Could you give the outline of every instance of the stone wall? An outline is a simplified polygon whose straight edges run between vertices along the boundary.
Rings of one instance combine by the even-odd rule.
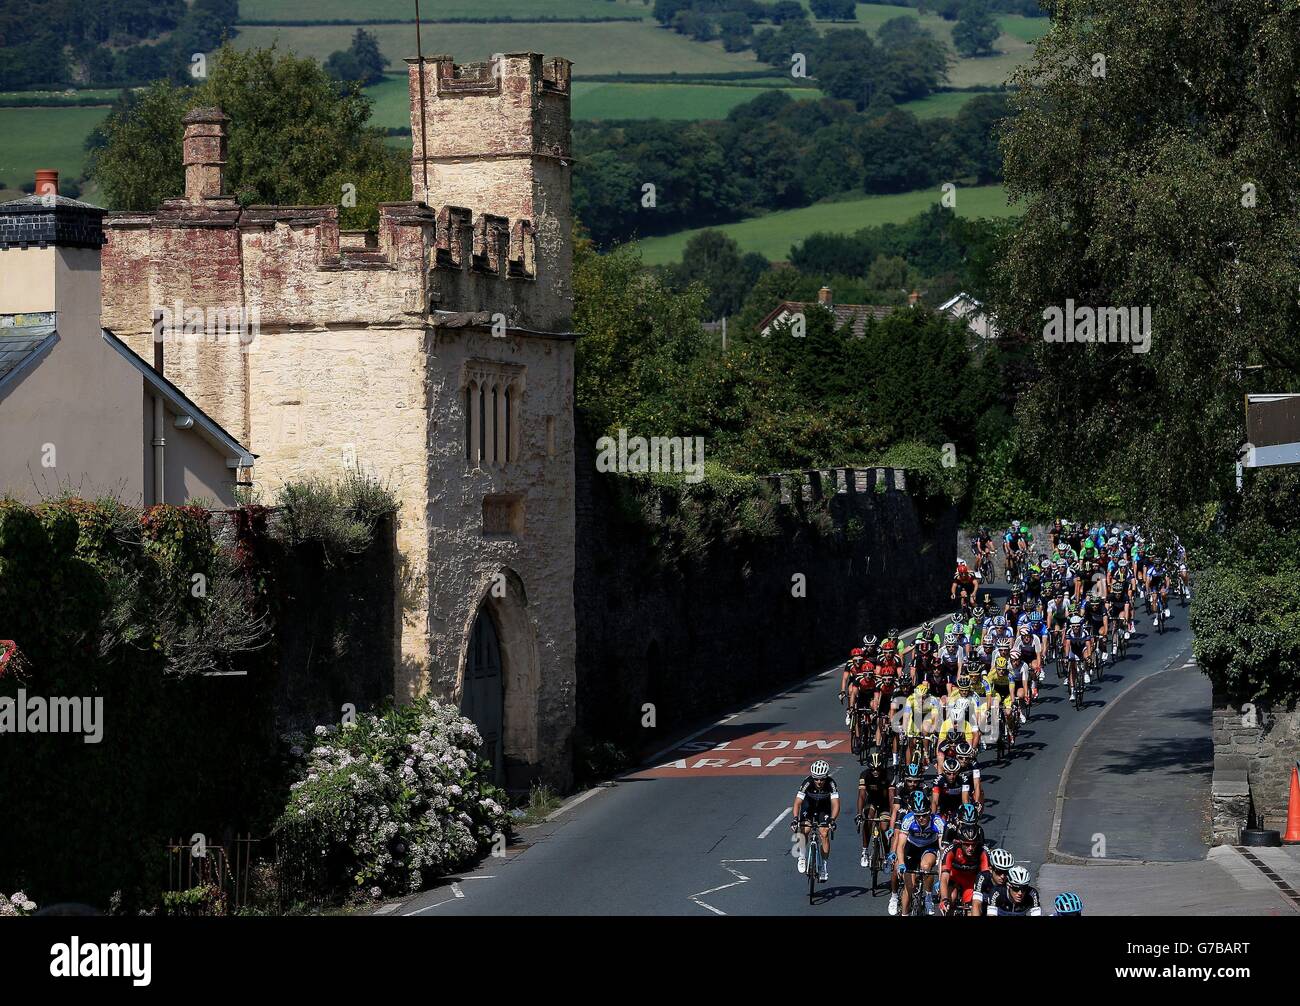
[[[1300,708],[1273,707],[1260,703],[1235,705],[1216,690],[1214,695],[1212,719],[1215,756],[1214,801],[1216,844],[1235,842],[1237,829],[1244,825],[1250,805],[1263,818],[1265,827],[1285,832],[1292,772],[1300,758]]]
[[[905,473],[891,469],[834,470],[785,476],[773,489],[787,500],[777,508],[781,534],[753,547],[719,543],[674,569],[663,565],[646,526],[624,517],[611,475],[596,472],[593,449],[588,442],[579,448],[576,577],[578,727],[585,742],[613,742],[629,754],[642,750],[673,729],[808,676],[845,657],[865,633],[907,628],[943,609],[954,557],[956,515],[947,508],[927,522],[905,487]],[[815,530],[809,517],[818,509],[822,486],[833,526]],[[655,704],[656,730],[642,729],[642,705]],[[792,596],[794,574],[806,577],[806,597]]]

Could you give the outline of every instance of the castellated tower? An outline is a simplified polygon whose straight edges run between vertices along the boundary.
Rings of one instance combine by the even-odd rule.
[[[429,692],[459,704],[479,725],[500,781],[517,788],[540,776],[561,787],[571,779],[571,745],[575,719],[573,363],[568,61],[524,52],[458,67],[446,56],[410,63],[415,199],[381,205],[377,233],[339,231],[339,206],[242,206],[225,191],[228,118],[217,108],[191,110],[184,120],[185,191],[151,211],[109,213],[104,222],[102,322],[150,363],[160,341],[165,375],[258,455],[251,479],[268,499],[288,480],[361,471],[387,483],[401,500],[395,543],[401,558],[394,625],[394,694],[401,699]]]
[[[512,236],[512,250],[522,254],[529,229],[535,237],[536,272],[540,289],[532,307],[543,327],[567,323],[571,305],[572,238],[570,129],[571,63],[563,58],[547,59],[536,53],[507,53],[483,62],[458,65],[447,54],[407,61],[411,114],[413,199],[431,206],[460,207],[514,221],[520,233]]]

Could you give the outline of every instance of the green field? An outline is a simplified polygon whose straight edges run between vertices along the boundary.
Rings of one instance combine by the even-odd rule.
[[[538,18],[649,17],[653,7],[637,0],[612,2],[605,0],[426,0],[421,6],[421,21],[435,21],[439,19],[508,17],[518,19]],[[241,0],[239,10],[241,20],[305,20],[312,21],[413,19],[415,9],[412,0],[370,0],[361,7],[353,0]]]
[[[610,119],[650,119],[699,120],[724,118],[731,109],[754,99],[765,90],[785,90],[794,100],[819,98],[822,92],[809,88],[774,88],[770,86],[734,86],[721,84],[633,83],[579,82],[574,83],[572,113],[575,120]],[[390,75],[383,81],[364,90],[374,103],[370,122],[383,128],[410,126],[407,77]]]
[[[752,52],[726,53],[718,43],[703,44],[647,23],[611,23],[577,24],[445,24],[423,31],[422,41],[425,54],[449,53],[460,61],[483,60],[498,52],[531,51],[572,59],[575,74],[650,73],[721,73],[761,69]],[[308,27],[243,27],[233,43],[240,49],[263,48],[277,40],[281,48],[323,60],[333,51],[347,48],[356,29],[348,26],[316,26]],[[384,55],[391,60],[389,70],[401,69],[403,59],[414,57],[416,48],[414,25],[376,25],[371,28]]]
[[[85,153],[83,147],[84,139],[108,114],[108,107],[72,108],[0,108],[0,136],[5,137],[0,149],[0,180],[8,190],[18,189],[23,182],[33,181],[36,168],[56,168],[63,177],[80,177],[84,170]]]
[[[661,119],[686,120],[722,119],[735,107],[753,100],[766,89],[698,84],[633,84],[576,82],[574,86],[572,109],[574,119]],[[780,88],[795,100],[821,98],[821,91],[804,88]]]
[[[1033,42],[1047,33],[1051,26],[1050,18],[1034,18],[1017,15],[1003,14],[996,17],[1004,35],[1010,35],[1023,42]]]
[[[772,260],[786,260],[793,245],[814,232],[851,233],[866,226],[903,222],[917,215],[939,200],[942,193],[936,188],[894,195],[869,196],[847,201],[819,203],[805,208],[778,212],[714,228],[733,236],[744,252],[757,251]],[[958,189],[956,210],[961,216],[992,217],[1017,215],[1019,210],[1008,205],[1001,185]],[[666,236],[645,239],[638,243],[644,262],[650,266],[679,261],[686,242],[699,230],[689,230]]]
[[[981,92],[939,92],[917,100],[901,103],[898,107],[911,112],[921,119],[955,116],[966,102],[976,96]]]

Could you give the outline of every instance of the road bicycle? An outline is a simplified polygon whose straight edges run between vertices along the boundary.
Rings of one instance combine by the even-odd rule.
[[[867,806],[865,814],[857,818],[859,828],[863,830],[870,828],[870,836],[863,835],[866,840],[864,847],[867,852],[867,868],[871,874],[871,892],[875,892],[879,885],[879,873],[885,866],[887,854],[882,829],[889,820],[889,814],[875,815],[875,807]]]
[[[938,877],[938,870],[933,869],[908,871],[902,875],[906,884],[906,878],[910,876],[917,878],[910,896],[907,914],[908,917],[921,917],[927,914],[925,910],[925,892],[930,889],[932,879]]]
[[[810,904],[814,903],[816,886],[820,882],[819,878],[826,859],[821,847],[820,834],[820,827],[824,825],[829,828],[828,840],[833,840],[836,824],[834,820],[822,821],[807,817],[795,826],[800,834],[800,840],[807,843],[806,872],[808,883],[808,895]],[[803,821],[808,821],[811,826],[806,837],[802,832]]]
[[[1075,665],[1074,672],[1075,683],[1074,692],[1074,708],[1081,711],[1084,707],[1084,695],[1086,688],[1084,677],[1084,662],[1077,653],[1072,652],[1067,659],[1067,663]]]

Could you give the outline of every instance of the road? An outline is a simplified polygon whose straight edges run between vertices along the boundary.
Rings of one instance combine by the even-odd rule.
[[[868,875],[860,867],[852,820],[859,767],[851,754],[838,695],[838,666],[690,735],[637,770],[583,795],[549,823],[523,830],[519,844],[405,902],[385,905],[382,915],[886,915],[887,892],[870,893]],[[1050,671],[1014,759],[1003,765],[981,758],[987,796],[984,826],[991,843],[1008,848],[1034,874],[1048,860],[1063,770],[1080,738],[1130,688],[1134,689],[1080,746],[1070,775],[1088,801],[1140,790],[1152,798],[1187,804],[1198,769],[1183,772],[1182,758],[1208,759],[1182,696],[1204,680],[1189,663],[1191,644],[1185,609],[1177,608],[1163,636],[1139,624],[1127,658],[1108,672],[1082,712],[1067,704],[1066,690]],[[810,906],[804,878],[796,872],[788,823],[793,795],[813,758],[828,757],[845,802],[830,865],[830,880]],[[1096,827],[1106,808],[1070,805],[1057,831],[1062,853],[1087,855],[1098,829],[1115,846],[1113,854],[1158,859],[1142,847],[1146,820],[1124,830],[1112,816]],[[1148,691],[1155,696],[1140,707],[1155,712],[1161,728],[1142,740],[1144,713],[1129,717],[1124,710]],[[1198,835],[1171,839],[1160,850],[1204,857]],[[1171,726],[1160,716],[1160,701],[1178,706]],[[1178,819],[1188,830],[1197,828],[1191,810]],[[1135,745],[1130,751],[1108,749],[1116,742]],[[1208,701],[1203,714],[1208,738]]]

